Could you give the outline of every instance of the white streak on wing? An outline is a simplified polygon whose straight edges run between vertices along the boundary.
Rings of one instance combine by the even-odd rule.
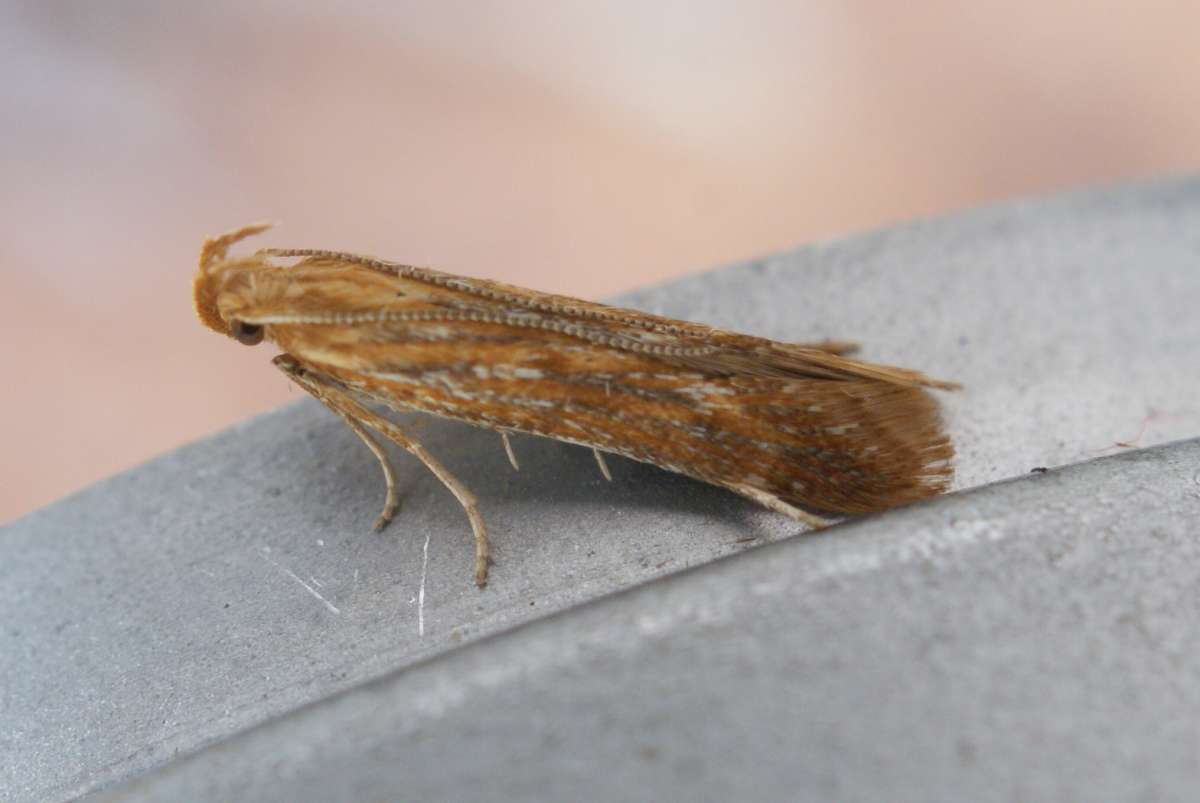
[[[423,385],[422,381],[412,375],[404,373],[393,373],[369,372],[369,375],[376,379],[412,385]]]
[[[517,397],[505,397],[503,400],[505,403],[520,407],[527,407],[550,408],[557,406],[556,402],[548,400],[538,399],[525,399]],[[564,408],[565,413],[570,411]]]
[[[542,371],[538,369],[523,367],[517,367],[513,372],[515,378],[524,379],[539,380],[545,376]]]
[[[706,397],[715,396],[728,396],[737,394],[732,388],[709,382],[700,382],[679,387],[675,391],[693,399],[698,402],[704,401]]]
[[[456,388],[460,386],[460,382],[456,379],[450,371],[442,370],[424,372],[420,374],[418,384],[429,386],[441,386],[449,388]]]
[[[504,380],[522,379],[539,380],[544,378],[544,373],[539,369],[505,363],[498,363],[491,366],[490,370],[496,378]]]

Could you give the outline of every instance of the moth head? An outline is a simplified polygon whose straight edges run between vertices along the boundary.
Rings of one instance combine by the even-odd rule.
[[[264,326],[240,320],[237,311],[244,294],[237,291],[250,279],[255,270],[266,266],[265,258],[254,256],[233,260],[227,258],[228,249],[239,241],[267,230],[272,224],[255,224],[206,240],[200,252],[199,267],[193,283],[193,296],[196,313],[203,324],[214,331],[233,338],[246,345],[255,345],[263,340]]]

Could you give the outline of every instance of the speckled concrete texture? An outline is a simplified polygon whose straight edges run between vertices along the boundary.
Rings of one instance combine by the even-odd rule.
[[[856,338],[865,358],[915,367],[966,384],[964,392],[940,395],[960,454],[957,487],[976,490],[802,537],[794,524],[718,490],[615,457],[607,484],[585,450],[530,438],[513,439],[523,470],[513,473],[495,434],[439,421],[418,424],[417,436],[475,491],[490,526],[497,563],[486,591],[471,585],[471,532],[453,498],[416,463],[397,456],[403,499],[399,519],[382,536],[368,532],[383,497],[378,466],[349,430],[315,403],[304,401],[106,481],[0,530],[0,785],[5,800],[57,800],[143,776],[113,793],[120,799],[351,799],[427,795],[504,799],[581,790],[595,798],[695,797],[1052,798],[1088,788],[1122,795],[1182,795],[1197,772],[1195,621],[1200,460],[1196,443],[1129,450],[1200,434],[1200,180],[1183,178],[1014,203],[902,226],[739,265],[619,299],[635,307],[784,339]],[[581,604],[647,582],[637,590],[581,608]],[[1084,463],[1044,475],[1029,470]]]

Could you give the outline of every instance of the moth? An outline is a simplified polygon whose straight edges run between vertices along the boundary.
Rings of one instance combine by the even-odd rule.
[[[789,344],[683,321],[352,254],[319,250],[266,248],[245,256],[229,257],[230,246],[269,227],[255,224],[205,241],[192,291],[196,312],[205,327],[250,346],[269,339],[283,351],[273,362],[284,374],[342,418],[378,459],[386,482],[386,498],[375,529],[387,525],[398,505],[394,470],[377,436],[390,440],[418,458],[460,501],[475,537],[474,580],[484,586],[490,561],[487,532],[474,495],[402,427],[366,406],[378,403],[397,411],[418,411],[495,430],[516,469],[508,433],[529,433],[591,448],[604,475],[611,479],[603,454],[617,454],[717,485],[815,528],[829,523],[823,514],[864,514],[912,502],[945,491],[952,477],[953,449],[928,388],[957,388],[914,371],[850,359],[846,343]]]

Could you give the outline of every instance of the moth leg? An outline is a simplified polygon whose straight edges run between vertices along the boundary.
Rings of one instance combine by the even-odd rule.
[[[612,481],[612,476],[602,453],[597,449],[593,448],[592,450],[601,472],[605,479],[610,482]]]
[[[393,467],[386,453],[366,428],[356,419],[336,408],[332,408],[361,439],[378,459],[383,470],[386,484],[386,497],[383,510],[373,525],[373,530],[380,531],[392,520],[398,507],[398,496],[396,490],[397,485]]]
[[[393,467],[386,453],[367,429],[359,420],[331,402],[324,396],[318,394],[300,381],[290,371],[284,370],[288,375],[338,415],[359,437],[377,458],[384,473],[386,486],[386,496],[383,510],[373,525],[373,530],[380,531],[392,520],[398,507],[397,484]]]
[[[808,525],[814,529],[821,529],[834,522],[817,516],[789,504],[774,495],[748,485],[734,483],[727,487],[773,511],[783,514],[794,520]]]
[[[485,526],[475,498],[466,487],[420,444],[408,436],[401,427],[365,407],[337,385],[318,373],[305,368],[293,357],[285,354],[277,357],[273,361],[277,367],[308,392],[347,421],[354,421],[351,427],[359,434],[359,427],[368,426],[414,455],[453,493],[466,513],[475,537],[475,583],[481,587],[486,586],[489,557],[489,546]],[[364,441],[371,447],[371,441],[364,437]]]
[[[520,469],[507,432],[501,430],[500,433],[502,439],[506,454],[510,463],[515,471],[519,471]]]
[[[458,500],[469,520],[475,538],[475,557],[474,580],[479,587],[486,586],[489,561],[489,544],[485,525],[474,496],[459,480],[419,443],[413,440],[396,424],[347,398],[347,402],[358,407],[360,420],[415,456],[427,467]]]

